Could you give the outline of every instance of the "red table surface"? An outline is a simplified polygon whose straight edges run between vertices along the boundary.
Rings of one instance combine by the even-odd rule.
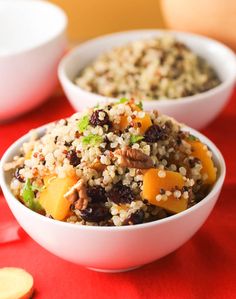
[[[216,299],[231,298],[236,298],[236,204],[235,200],[236,188],[236,161],[235,157],[236,117],[236,90],[229,103],[223,113],[207,128],[202,132],[207,136],[217,145],[224,155],[227,166],[227,176],[222,192],[214,210],[207,221],[194,237],[179,249],[173,253],[151,264],[130,272],[115,274],[108,274],[95,272],[63,260],[51,254],[37,244],[21,230],[21,240],[0,245],[0,267],[11,266],[24,268],[34,276],[35,282],[35,298],[50,298],[54,299],[67,298],[104,298],[168,298],[195,299],[212,298]],[[53,96],[48,102],[29,113],[11,122],[0,125],[0,157],[10,144],[31,129],[59,118],[68,116],[74,112],[64,96]],[[6,204],[2,194],[0,194],[0,221],[14,219]]]

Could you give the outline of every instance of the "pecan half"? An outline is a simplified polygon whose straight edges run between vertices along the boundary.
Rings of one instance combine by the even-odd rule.
[[[152,159],[141,151],[137,149],[133,149],[129,147],[127,147],[123,149],[119,149],[115,151],[115,155],[119,156],[118,157],[118,162],[119,166],[123,167],[136,168],[141,169],[145,169],[153,167],[153,163]]]
[[[23,165],[24,163],[25,158],[23,157],[17,157],[19,156],[15,157],[13,161],[11,162],[5,163],[4,167],[3,165],[4,171],[8,171],[12,169],[14,169],[18,167]]]
[[[80,179],[64,196],[71,204],[75,204],[75,208],[79,210],[85,210],[88,204],[88,196],[86,190],[86,188],[82,179]]]
[[[101,172],[105,170],[107,166],[104,164],[103,165],[97,157],[90,166],[91,168],[99,172]]]

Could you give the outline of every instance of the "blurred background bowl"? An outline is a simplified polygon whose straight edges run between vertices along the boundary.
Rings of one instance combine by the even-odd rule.
[[[33,0],[29,1],[25,0],[1,0],[0,3],[0,97],[0,122],[12,118],[32,109],[50,96],[54,89],[57,83],[57,67],[60,60],[65,51],[67,43],[66,41],[65,32],[67,25],[67,18],[64,12],[56,6],[45,1]]]
[[[236,24],[236,0],[227,0],[226,2],[221,0],[177,0],[162,0],[161,3],[163,14],[167,27],[176,30],[182,30],[204,35],[218,40],[224,43],[236,51],[236,36],[235,32]]]
[[[184,43],[194,52],[205,59],[216,71],[222,82],[220,85],[208,91],[191,96],[177,99],[163,100],[143,101],[144,109],[149,110],[156,109],[175,118],[179,121],[184,123],[196,129],[200,129],[204,127],[214,119],[219,114],[226,104],[233,89],[236,77],[236,58],[234,53],[224,45],[214,40],[193,34],[187,33],[163,30],[138,30],[112,34],[93,39],[78,46],[71,51],[64,57],[60,63],[58,71],[60,81],[65,92],[72,106],[78,111],[88,107],[94,106],[101,102],[114,100],[113,98],[109,98],[83,90],[74,83],[74,79],[82,69],[93,61],[101,54],[112,49],[114,47],[123,45],[133,41],[147,38],[151,38],[165,34],[170,33],[180,41]]]

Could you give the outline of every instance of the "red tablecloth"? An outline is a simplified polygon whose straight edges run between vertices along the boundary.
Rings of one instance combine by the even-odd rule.
[[[218,119],[202,132],[214,141],[222,152],[225,158],[227,166],[227,175],[221,196],[213,212],[207,221],[194,237],[178,250],[170,255],[144,267],[131,272],[116,274],[107,274],[94,272],[62,260],[43,249],[22,231],[20,240],[2,245],[0,245],[0,267],[7,266],[23,267],[34,276],[36,289],[35,298],[57,299],[64,298],[84,298],[88,299],[125,298],[135,299],[140,298],[166,298],[197,299],[212,298],[216,299],[231,298],[236,298],[236,204],[235,200],[236,188],[236,161],[235,157],[236,117],[236,91],[227,107]],[[68,116],[74,111],[63,96],[58,96],[51,99],[45,104],[34,111],[11,122],[0,125],[0,156],[12,142],[24,134],[30,129],[59,118]],[[0,193],[0,221],[14,219],[4,200]]]

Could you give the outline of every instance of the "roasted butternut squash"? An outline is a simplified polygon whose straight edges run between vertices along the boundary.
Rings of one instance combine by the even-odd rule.
[[[204,144],[197,140],[192,140],[187,142],[190,143],[192,148],[192,156],[197,158],[202,162],[202,166],[203,168],[201,170],[202,175],[206,174],[208,176],[207,177],[204,182],[206,184],[212,185],[216,180],[216,169],[215,167],[212,159],[211,156],[209,156],[207,147]]]
[[[144,134],[147,129],[152,125],[152,123],[151,119],[149,115],[145,114],[145,116],[143,118],[135,117],[132,121],[134,125],[135,128],[139,127],[140,129],[140,133],[143,134]],[[129,123],[126,115],[122,115],[121,118],[119,126],[119,128],[122,132],[123,131],[128,127]]]
[[[172,213],[178,213],[186,209],[187,209],[188,200],[182,197],[178,199],[172,195],[168,196],[166,201],[162,200],[158,201],[156,198],[160,193],[160,189],[164,189],[166,191],[170,191],[177,186],[181,190],[184,185],[184,181],[182,175],[179,173],[171,171],[165,171],[165,177],[161,177],[158,175],[159,169],[151,168],[144,173],[143,188],[143,198],[147,200],[152,204],[163,208],[167,210]]]
[[[64,195],[77,181],[78,180],[74,177],[70,177],[62,178],[54,177],[56,178],[51,177],[51,178],[45,180],[45,189],[40,193],[39,197],[39,201],[41,205],[45,210],[47,213],[51,215],[54,219],[58,220],[62,220],[68,215],[70,207],[70,205],[69,201],[65,198],[64,199]]]

